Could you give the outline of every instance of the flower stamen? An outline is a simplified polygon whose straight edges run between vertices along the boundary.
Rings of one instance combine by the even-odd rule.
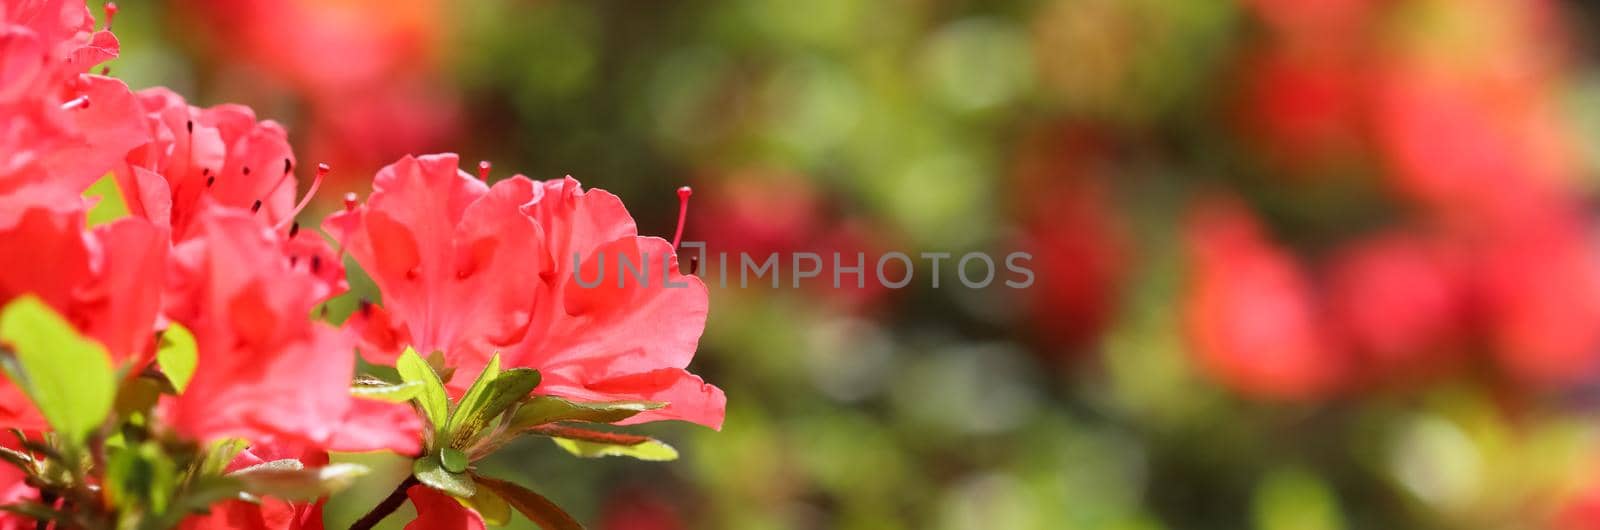
[[[70,100],[60,105],[61,110],[71,110],[79,108],[88,108],[90,104],[90,100],[88,95],[84,94]]]
[[[692,194],[692,189],[688,186],[681,186],[677,191],[680,205],[677,222],[677,226],[674,234],[674,238],[672,243],[674,250],[678,250],[686,221],[687,208],[689,199]]]
[[[279,224],[275,229],[282,229],[285,223],[293,223],[296,216],[307,206],[318,190],[325,177],[331,170],[330,166],[325,163],[319,163],[317,169],[315,177],[307,192],[300,201]],[[291,238],[298,230],[298,224],[295,224],[291,232]],[[287,159],[285,159],[285,167],[289,168],[290,166]]]

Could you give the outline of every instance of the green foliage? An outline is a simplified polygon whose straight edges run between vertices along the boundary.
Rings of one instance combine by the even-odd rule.
[[[93,227],[108,223],[129,215],[129,211],[124,197],[113,175],[108,173],[92,184],[84,193],[84,197],[92,199],[98,199],[94,206],[87,212],[86,222],[88,227]]]
[[[172,322],[161,334],[156,359],[162,371],[178,393],[182,393],[193,376],[198,358],[198,351],[196,341],[192,333],[180,323]]]
[[[674,461],[680,456],[674,448],[662,442],[652,439],[630,445],[599,442],[565,438],[552,438],[556,445],[576,456],[587,458],[593,458],[609,456],[624,456],[646,461]]]
[[[421,385],[420,393],[413,400],[431,427],[432,440],[446,439],[445,430],[450,413],[450,401],[446,388],[438,373],[412,349],[408,347],[397,360],[396,368],[405,383]]]
[[[464,397],[460,405],[451,416],[448,430],[451,434],[451,447],[462,449],[470,447],[488,424],[518,402],[527,398],[529,393],[540,383],[541,377],[539,371],[523,368],[506,371],[487,383],[480,379]]]
[[[493,526],[503,526],[509,522],[511,517],[511,508],[507,501],[489,487],[482,487],[480,482],[480,487],[476,488],[475,494],[469,498],[461,499],[463,503],[477,511],[487,524]],[[474,477],[475,482],[482,479]]]
[[[544,530],[581,530],[583,526],[563,510],[545,497],[514,483],[475,475],[474,479],[479,486],[491,490],[513,508],[538,525]]]
[[[459,498],[471,498],[475,492],[474,482],[463,472],[452,472],[445,468],[439,452],[433,452],[413,462],[413,473],[420,482],[433,488],[450,494]]]
[[[80,444],[88,434],[98,428],[111,411],[117,386],[109,355],[99,343],[79,335],[73,326],[42,301],[30,295],[16,298],[0,312],[0,343],[8,344],[16,363],[7,363],[7,375],[24,390],[56,433],[73,444]]]
[[[120,509],[131,512],[146,510],[153,515],[161,515],[167,511],[169,502],[177,488],[177,471],[173,460],[166,454],[158,443],[146,442],[111,452],[106,472],[105,487],[106,493],[112,503]]]
[[[1258,484],[1254,494],[1253,507],[1256,530],[1342,530],[1344,526],[1336,496],[1321,478],[1307,472],[1295,469],[1283,469],[1271,472]]]
[[[439,449],[439,456],[442,466],[448,471],[452,473],[462,473],[466,471],[469,465],[467,455],[461,451],[452,447],[444,447]]]
[[[508,430],[519,431],[540,425],[561,422],[613,423],[627,419],[641,412],[663,408],[665,403],[638,401],[599,402],[592,403],[576,402],[553,396],[536,396],[516,410],[509,423]]]
[[[370,378],[358,378],[351,390],[351,394],[356,397],[394,403],[404,403],[410,401],[423,393],[425,386],[421,381],[409,381],[397,384]]]

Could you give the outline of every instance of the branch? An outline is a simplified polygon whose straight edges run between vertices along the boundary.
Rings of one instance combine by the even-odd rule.
[[[407,491],[411,486],[420,484],[414,476],[408,476],[382,501],[350,527],[351,530],[370,530],[405,503],[407,499]]]

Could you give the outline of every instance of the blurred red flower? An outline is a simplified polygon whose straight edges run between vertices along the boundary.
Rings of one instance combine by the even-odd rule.
[[[1026,317],[1036,335],[1049,345],[1063,348],[1070,354],[1095,347],[1115,315],[1131,256],[1122,221],[1117,214],[1109,178],[1115,170],[1111,157],[1117,148],[1105,134],[1085,128],[1053,127],[1036,132],[1022,142],[1017,154],[1012,212],[1019,226],[1012,247],[1032,254],[1030,266],[1036,272],[1034,285],[1018,292],[1025,305]]]
[[[1358,365],[1359,374],[1374,382],[1411,381],[1448,370],[1467,346],[1471,297],[1467,277],[1468,269],[1459,250],[1422,235],[1397,231],[1347,243],[1328,263],[1328,320],[1343,337]]]
[[[1240,203],[1219,201],[1201,205],[1188,220],[1188,245],[1190,257],[1189,290],[1184,308],[1188,333],[1201,368],[1222,383],[1246,395],[1271,400],[1304,400],[1328,397],[1341,386],[1348,366],[1334,338],[1323,327],[1316,293],[1302,265],[1288,251],[1272,245],[1253,216]]]
[[[672,502],[652,490],[641,487],[628,487],[613,493],[605,501],[600,522],[597,526],[599,530],[682,530],[686,527],[682,516]]]
[[[776,253],[779,269],[791,273],[795,253],[815,253],[821,260],[816,277],[800,279],[799,287],[810,299],[824,302],[829,308],[856,314],[871,313],[889,300],[891,289],[876,277],[876,263],[892,246],[893,236],[871,219],[846,214],[801,175],[751,171],[728,174],[696,186],[696,206],[690,209],[689,235],[706,243],[708,260],[714,261],[722,252],[727,254],[726,272],[715,263],[701,263],[701,275],[726,273],[728,277],[716,280],[737,287],[741,254],[759,262]],[[909,274],[902,262],[891,260],[884,266],[884,277],[891,283]],[[859,253],[862,274],[842,270],[855,267]],[[835,270],[840,271],[838,286],[834,284]],[[833,256],[838,255],[840,267],[834,267]],[[793,276],[781,280],[792,287]],[[758,285],[764,279],[757,278],[749,281]]]
[[[1594,377],[1600,357],[1600,259],[1579,214],[1574,210],[1553,205],[1536,218],[1523,220],[1484,237],[1479,276],[1483,310],[1490,326],[1490,340],[1496,360],[1513,381],[1540,386],[1556,386],[1576,383]]]
[[[187,27],[199,28],[215,50],[227,50],[226,56],[217,58],[222,68],[218,76],[226,93],[247,100],[268,99],[272,92],[292,92],[307,110],[307,121],[301,126],[307,154],[342,169],[331,183],[333,192],[351,191],[366,183],[360,176],[404,154],[439,150],[459,130],[457,95],[438,82],[452,9],[448,3],[435,0],[396,2],[372,0],[345,0],[337,2],[258,0],[182,1],[185,15],[199,19]],[[249,84],[237,84],[238,79],[250,79]]]

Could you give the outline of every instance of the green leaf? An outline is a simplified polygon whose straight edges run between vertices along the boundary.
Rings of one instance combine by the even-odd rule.
[[[624,456],[646,461],[672,461],[677,459],[679,455],[674,448],[658,440],[650,439],[644,442],[632,445],[622,445],[563,438],[552,438],[556,445],[576,456],[587,458],[593,458],[609,456]]]
[[[269,496],[294,500],[310,500],[325,496],[347,488],[358,478],[367,474],[369,470],[364,466],[352,463],[337,463],[317,468],[306,468],[297,460],[288,459],[263,463],[240,470],[228,475],[243,482],[245,491],[258,496]]]
[[[173,503],[173,508],[167,515],[168,523],[164,527],[176,527],[178,522],[185,514],[205,511],[218,502],[240,498],[245,486],[243,482],[235,478],[227,476],[210,475],[198,477],[189,482]]]
[[[211,443],[205,452],[201,463],[200,472],[204,475],[218,475],[222,473],[233,459],[248,446],[248,442],[241,438],[224,438]]]
[[[667,444],[646,436],[592,430],[560,425],[546,425],[529,429],[527,432],[553,438],[558,446],[577,456],[588,458],[611,456],[625,456],[648,461],[670,461],[678,458],[678,452]]]
[[[482,407],[490,386],[500,374],[500,356],[496,352],[485,366],[478,377],[462,396],[447,422],[445,432],[453,435],[457,432],[458,428],[473,411]]]
[[[167,381],[157,373],[149,376],[141,376],[124,380],[114,399],[114,409],[119,416],[130,419],[147,414],[157,404],[164,389],[170,388]]]
[[[512,432],[517,432],[540,425],[559,422],[615,423],[645,411],[666,407],[665,403],[642,401],[596,402],[592,403],[576,402],[553,396],[537,396],[517,409],[507,429]]]
[[[411,381],[395,384],[373,379],[357,380],[356,385],[351,388],[351,395],[355,397],[395,403],[403,403],[420,396],[425,387],[421,382]]]
[[[107,495],[115,505],[125,510],[134,511],[140,508],[147,508],[151,514],[159,515],[166,512],[168,504],[178,486],[178,472],[172,459],[163,452],[159,444],[152,442],[146,442],[112,452],[109,457],[104,484]]]
[[[536,369],[516,368],[499,374],[494,380],[482,385],[483,390],[475,395],[470,390],[451,417],[448,431],[451,435],[450,446],[459,449],[468,449],[487,425],[513,405],[527,397],[540,383],[541,375]],[[475,382],[474,390],[480,386]]]
[[[466,454],[459,450],[451,447],[445,447],[440,449],[439,457],[442,465],[446,470],[452,473],[462,473],[466,471],[469,464],[469,461]]]
[[[513,508],[544,530],[582,530],[583,526],[577,522],[574,518],[548,499],[519,485],[509,482],[475,475],[474,479],[478,485],[491,490]]]
[[[419,481],[433,488],[450,494],[458,498],[470,498],[475,494],[476,488],[470,477],[464,473],[452,473],[444,467],[438,453],[433,453],[417,460],[413,464],[413,473]]]
[[[113,405],[117,384],[110,357],[99,343],[79,335],[69,323],[42,301],[31,295],[24,295],[7,304],[0,312],[0,343],[9,344],[16,357],[17,369],[7,369],[7,375],[27,393],[52,428],[72,443],[79,443],[105,420]]]
[[[185,326],[173,321],[160,335],[160,344],[156,356],[158,365],[180,395],[194,375],[197,360],[197,344],[193,335]]]
[[[113,175],[108,173],[92,184],[83,194],[85,198],[99,198],[98,202],[87,212],[86,221],[88,227],[95,227],[129,215],[129,211],[124,197]]]
[[[487,525],[494,526],[503,526],[509,523],[511,518],[511,508],[507,501],[488,487],[478,487],[472,497],[460,500],[479,514]]]
[[[1256,528],[1262,530],[1340,530],[1346,527],[1336,494],[1321,477],[1299,468],[1285,468],[1271,470],[1256,486],[1253,496],[1253,514]]]
[[[414,349],[407,347],[397,361],[396,368],[405,383],[416,383],[422,385],[419,395],[415,397],[426,418],[434,428],[436,438],[442,438],[450,413],[450,401],[444,384],[431,366],[418,355]]]

